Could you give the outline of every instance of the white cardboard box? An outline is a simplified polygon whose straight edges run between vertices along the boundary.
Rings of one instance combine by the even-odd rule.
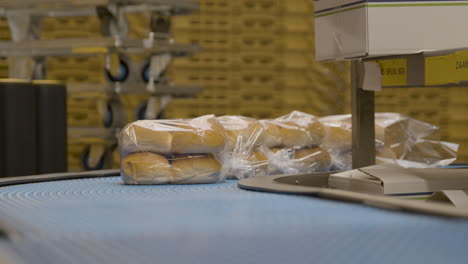
[[[426,195],[434,192],[446,190],[468,190],[468,171],[463,169],[422,168],[403,168],[393,164],[381,164],[348,171],[341,172],[330,175],[328,182],[329,187],[339,189],[365,193],[374,194],[394,195],[405,196],[417,196]]]
[[[357,58],[362,58],[406,54],[412,54],[427,51],[454,49],[468,47],[468,0],[452,1],[403,1],[395,0],[391,1],[373,0],[364,1],[354,0],[317,0],[315,4],[315,22],[316,54],[317,60],[335,60]]]

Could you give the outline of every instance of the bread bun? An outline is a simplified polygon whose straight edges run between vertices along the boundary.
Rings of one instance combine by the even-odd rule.
[[[456,144],[438,141],[425,140],[421,140],[413,145],[402,159],[425,164],[433,164],[443,160],[456,159],[456,153],[458,148]]]
[[[298,148],[319,145],[322,141],[325,134],[324,128],[317,118],[311,115],[297,111],[293,111],[292,113],[273,120],[262,120],[261,122],[265,129],[265,145],[270,148],[277,147]]]
[[[301,173],[321,171],[328,170],[331,166],[331,157],[329,153],[325,149],[318,147],[312,147],[308,148],[297,149],[287,148],[273,148],[270,150],[274,153],[271,161],[273,165],[272,171],[276,173]]]
[[[252,118],[245,117],[241,116],[222,116],[217,118],[226,131],[226,150],[229,151],[239,148],[246,149],[250,149],[260,145],[263,143],[263,127],[260,122]]]
[[[376,157],[380,158],[391,159],[398,159],[398,157],[392,149],[388,147],[384,146],[383,147],[377,148],[376,151]]]
[[[220,152],[225,147],[225,131],[223,127],[216,119],[213,115],[208,115],[189,120],[183,120],[185,121],[174,122],[174,126],[178,128],[172,132],[172,153],[205,153]]]
[[[249,160],[250,160],[254,162],[264,162],[268,161],[268,157],[267,156],[262,150],[257,149],[253,151],[253,153],[249,156]]]
[[[375,120],[375,138],[388,148],[392,150],[397,157],[401,156],[405,151],[408,140],[408,119],[400,114],[392,113],[377,113]],[[349,151],[352,147],[352,121],[350,115],[337,115],[321,118],[320,120],[325,127],[326,135],[324,141],[324,145],[328,148],[338,151]]]
[[[335,115],[333,116],[328,116],[320,119],[325,128],[326,136],[325,136],[323,144],[328,148],[338,152],[351,150],[352,144],[352,130],[351,115]]]
[[[314,147],[312,148],[307,148],[295,150],[294,154],[294,158],[296,161],[298,166],[302,167],[304,171],[308,171],[312,170],[317,171],[321,171],[329,169],[331,165],[331,158],[329,153],[325,149],[318,147]]]
[[[212,114],[189,120],[145,120],[137,121],[129,125],[122,130],[120,138],[120,143],[123,154],[138,152],[153,152],[162,154],[183,153],[204,153],[219,152],[224,148],[225,140],[224,129]]]
[[[229,179],[238,179],[249,178],[257,176],[264,176],[267,172],[269,162],[268,158],[264,152],[258,148],[250,152],[244,153],[235,151],[233,152],[225,152],[223,156],[223,174]]]
[[[221,166],[218,160],[214,156],[210,155],[205,156],[197,155],[192,156],[190,155],[179,155],[172,161],[173,175],[173,183],[187,184],[194,183],[211,183],[219,181],[220,175]]]
[[[173,178],[173,172],[171,166],[168,161],[164,156],[157,154],[146,152],[132,154],[126,157],[122,161],[121,168],[124,181],[127,184],[151,184],[166,183],[170,182]]]
[[[408,142],[410,137],[409,128],[409,119],[406,117],[399,114],[393,113],[376,113],[375,128],[375,138],[383,142],[386,147],[392,150],[396,157],[401,157],[405,152],[408,147]]]
[[[120,144],[121,148],[124,153],[143,152],[154,152],[164,154],[171,153],[172,136],[165,126],[156,122],[148,120],[141,120],[128,125],[122,131],[120,135]]]

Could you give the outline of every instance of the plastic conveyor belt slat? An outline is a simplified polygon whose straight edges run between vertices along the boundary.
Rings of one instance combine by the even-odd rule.
[[[15,235],[10,236],[8,246],[13,249],[12,256],[20,256],[25,263],[221,263],[415,263],[462,263],[468,259],[468,221],[449,219],[390,211],[303,196],[286,195],[239,190],[236,180],[218,184],[200,185],[124,186],[119,177],[106,177],[33,183],[0,187],[0,222],[14,230]]]

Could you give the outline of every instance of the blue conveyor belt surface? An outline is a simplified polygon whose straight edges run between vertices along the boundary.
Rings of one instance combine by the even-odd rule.
[[[247,191],[239,189],[235,180],[219,184],[201,185],[124,186],[119,177],[48,182],[0,187],[0,221],[20,233],[11,237],[10,247],[27,263],[220,263],[224,264],[237,263],[453,263],[466,263],[468,259],[468,222],[377,209],[359,205],[306,197]]]

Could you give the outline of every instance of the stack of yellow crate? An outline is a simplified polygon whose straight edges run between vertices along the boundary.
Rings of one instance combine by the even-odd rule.
[[[10,40],[11,38],[10,32],[6,18],[0,18],[0,40]],[[4,58],[0,58],[0,78],[7,78],[8,76],[8,60]]]
[[[46,75],[47,79],[60,80],[69,83],[85,83],[94,84],[105,83],[107,80],[104,72],[105,64],[105,56],[85,56],[81,57],[71,56],[46,57]],[[108,98],[106,94],[98,92],[87,92],[85,93],[69,93],[67,100],[67,123],[70,128],[91,127],[104,127],[105,117],[102,113]],[[79,17],[46,17],[42,20],[41,31],[41,39],[58,39],[76,38],[101,37],[100,20],[95,16],[81,16]],[[83,139],[69,138],[68,151],[68,164],[69,170],[74,171],[81,170],[83,166],[82,161],[85,150],[90,146],[94,144],[103,144],[102,139],[94,138],[87,138]]]
[[[348,69],[344,63],[317,63],[314,57],[314,30],[312,1],[306,0],[279,1],[275,0],[241,0],[237,1],[215,0],[200,0],[200,12],[194,15],[174,18],[172,22],[172,34],[176,42],[187,43],[198,43],[204,51],[189,58],[182,58],[174,60],[167,75],[177,84],[197,84],[203,86],[204,92],[195,98],[173,100],[168,107],[167,116],[171,118],[190,117],[212,113],[217,115],[230,114],[238,114],[260,118],[269,118],[278,116],[293,110],[299,110],[318,115],[339,113],[343,111],[342,94],[348,81]]]
[[[41,39],[51,39],[74,38],[101,37],[100,19],[96,16],[77,16],[75,17],[44,17],[42,20],[41,29]]]

